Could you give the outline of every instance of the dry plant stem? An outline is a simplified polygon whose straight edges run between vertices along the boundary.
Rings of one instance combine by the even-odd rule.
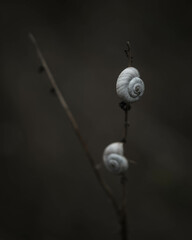
[[[131,50],[130,42],[128,40],[127,44],[128,50],[127,55],[128,53],[128,67],[131,67],[132,63],[132,59]]]
[[[123,111],[125,111],[124,124],[124,146],[127,140],[127,132],[129,124],[128,121],[128,107],[125,107],[127,108]]]
[[[30,32],[29,37],[30,39],[34,45],[36,49],[37,53],[38,56],[44,69],[57,96],[71,123],[77,137],[90,163],[98,181],[108,197],[112,203],[115,211],[119,217],[119,208],[115,198],[110,188],[101,175],[100,171],[97,167],[96,163],[88,149],[87,145],[82,136],[76,121],[72,113],[63,96],[57,85],[55,80],[43,56],[38,45],[36,40],[32,34]]]
[[[128,237],[128,232],[127,213],[127,198],[126,189],[127,183],[126,185],[127,180],[125,175],[124,173],[121,177],[122,191],[122,197],[121,214],[120,218],[121,230],[121,236],[122,240],[128,240],[129,236]],[[124,148],[125,150],[125,145],[127,141],[127,133],[129,125],[128,120],[128,112],[130,109],[130,104],[127,103],[125,106],[124,111],[125,116],[124,117],[124,136],[123,140],[124,144]],[[125,50],[128,60],[128,67],[131,67],[132,63],[132,60],[130,43],[131,42],[127,41],[127,50]]]
[[[127,49],[125,51],[126,55],[128,59],[128,67],[131,67],[132,63],[132,59],[131,50],[130,43],[128,40],[126,44],[127,45]]]
[[[122,200],[121,213],[120,221],[121,227],[121,236],[122,240],[127,240],[128,238],[128,232],[127,215],[127,192],[126,185],[127,187],[126,182],[127,180],[125,174],[123,174],[121,178],[122,190],[123,196]]]
[[[124,175],[123,173],[121,177],[122,191],[122,198],[121,213],[120,218],[121,230],[121,234],[122,240],[127,240],[128,238],[128,232],[127,215],[127,193],[126,195],[127,189],[126,190],[127,185],[126,183],[127,181],[125,173]],[[126,106],[124,110],[124,115],[125,113],[124,120],[124,148],[125,150],[125,146],[127,139],[127,133],[129,124],[128,123],[128,112],[130,109],[130,105],[128,104],[126,104]]]

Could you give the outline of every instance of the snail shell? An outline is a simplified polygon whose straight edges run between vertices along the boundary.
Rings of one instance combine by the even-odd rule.
[[[117,80],[116,87],[116,89],[117,95],[125,101],[129,103],[131,103],[139,100],[142,95],[143,95],[145,88],[144,83],[140,77],[139,73],[137,69],[133,67],[128,67],[121,72]]]
[[[123,143],[121,142],[116,142],[111,144],[106,147],[103,154],[103,158],[104,164],[107,170],[115,174],[119,174],[126,171],[128,167],[128,163],[127,159],[123,156]]]

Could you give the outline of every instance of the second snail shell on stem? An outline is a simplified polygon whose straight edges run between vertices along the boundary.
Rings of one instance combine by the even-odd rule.
[[[117,95],[125,101],[125,102],[130,103],[137,101],[138,101],[143,94],[145,89],[144,83],[140,77],[140,75],[137,69],[133,67],[128,67],[121,72],[117,80],[116,85],[116,89]]]
[[[119,174],[125,172],[128,168],[128,160],[122,155],[124,154],[123,147],[123,143],[121,142],[116,142],[111,144],[106,147],[103,154],[103,158],[104,164],[107,170],[115,174]]]

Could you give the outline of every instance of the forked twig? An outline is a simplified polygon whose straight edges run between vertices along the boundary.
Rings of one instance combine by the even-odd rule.
[[[71,123],[77,137],[89,161],[94,172],[96,177],[104,191],[112,203],[115,211],[119,217],[119,208],[113,193],[108,185],[103,178],[98,168],[96,163],[89,150],[86,143],[81,134],[77,123],[71,111],[62,94],[58,87],[54,78],[42,54],[35,38],[31,33],[29,33],[29,37],[31,41],[35,47],[37,52],[37,54],[45,71],[52,86],[63,108],[67,115],[69,120]]]

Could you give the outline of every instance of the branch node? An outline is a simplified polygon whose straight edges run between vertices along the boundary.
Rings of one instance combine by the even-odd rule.
[[[125,111],[127,111],[131,110],[131,106],[130,103],[125,103],[127,102],[123,101],[119,103],[120,108]]]

